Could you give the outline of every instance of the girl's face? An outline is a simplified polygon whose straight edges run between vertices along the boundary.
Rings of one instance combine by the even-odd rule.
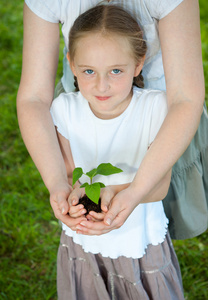
[[[106,36],[95,33],[91,33],[79,39],[76,46],[74,59],[71,63],[71,67],[74,74],[77,78],[80,91],[89,103],[91,109],[98,118],[105,119],[109,119],[117,117],[126,109],[130,102],[132,97],[132,87],[133,77],[138,75],[142,68],[143,62],[136,65],[129,42],[126,38],[114,35]]]

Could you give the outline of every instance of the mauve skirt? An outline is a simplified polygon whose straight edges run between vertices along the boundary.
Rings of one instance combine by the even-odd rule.
[[[67,236],[62,232],[57,261],[57,287],[59,300],[135,300],[139,299],[144,300],[150,299],[159,300],[179,300],[184,299],[180,270],[178,262],[169,234],[167,234],[165,241],[157,246],[149,245],[146,250],[145,254],[142,258],[138,259],[127,258],[123,256],[116,259],[112,259],[104,257],[100,254],[85,253],[81,246],[74,243],[71,237]]]

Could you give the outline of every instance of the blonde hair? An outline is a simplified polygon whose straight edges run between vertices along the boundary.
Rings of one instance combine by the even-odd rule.
[[[117,6],[111,5],[99,5],[90,9],[84,13],[79,16],[75,21],[70,31],[69,36],[69,50],[70,60],[73,61],[75,54],[77,43],[79,39],[85,36],[90,33],[95,32],[105,35],[116,34],[125,37],[129,42],[136,65],[137,64],[142,61],[146,53],[147,48],[146,43],[143,38],[143,34],[136,20],[127,12],[121,8]],[[141,88],[144,88],[143,77],[141,73],[136,77],[134,77],[133,84]],[[75,76],[75,87],[79,91],[77,82]]]

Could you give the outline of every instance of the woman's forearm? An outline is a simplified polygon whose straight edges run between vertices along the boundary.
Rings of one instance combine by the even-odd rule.
[[[165,120],[159,132],[143,160],[138,170],[132,185],[139,194],[141,199],[153,191],[162,179],[170,170],[186,149],[191,141],[198,126],[201,115],[190,102],[183,101],[173,105],[170,108]]]
[[[66,182],[67,184],[67,177],[65,165],[61,153],[56,134],[48,106],[42,102],[37,100],[32,101],[25,101],[18,99],[22,96],[20,92],[18,95],[17,107],[19,124],[23,139],[28,150],[33,160],[41,175],[46,186],[50,191],[55,183]]]
[[[152,191],[180,157],[184,152],[190,143],[196,131],[199,124],[204,102],[204,81],[201,50],[199,12],[198,1],[192,0],[185,0],[165,17],[159,21],[158,28],[162,51],[162,55],[166,81],[168,109],[168,113],[158,134],[146,155],[137,173],[133,183],[135,188],[140,193],[142,198]]]
[[[24,28],[23,51],[23,59],[21,79],[17,97],[17,107],[18,119],[20,128],[24,142],[44,181],[50,192],[55,183],[66,182],[68,185],[65,167],[58,143],[54,127],[50,113],[50,107],[53,97],[56,74],[59,52],[59,24],[45,21],[36,15],[24,3]]]

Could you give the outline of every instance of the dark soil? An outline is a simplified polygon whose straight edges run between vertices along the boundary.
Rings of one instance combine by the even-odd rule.
[[[101,208],[101,199],[99,199],[99,201],[98,205],[92,201],[85,195],[83,197],[79,199],[79,204],[83,204],[85,208],[87,211],[85,215],[87,215],[90,211],[94,211],[98,213],[100,213],[102,211]]]

